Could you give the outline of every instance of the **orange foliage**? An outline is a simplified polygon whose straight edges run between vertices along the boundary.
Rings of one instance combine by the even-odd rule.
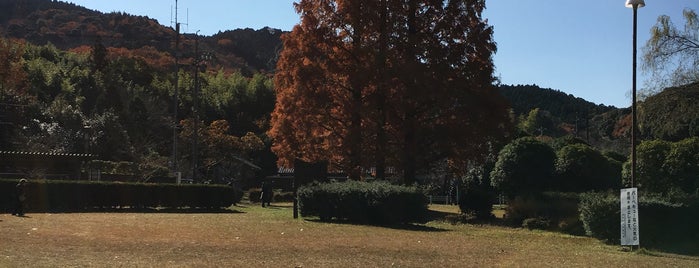
[[[90,54],[92,50],[92,47],[87,45],[83,45],[70,49],[69,52],[70,52],[78,54]]]
[[[23,41],[19,40],[14,40],[0,39],[0,91],[5,92],[9,92],[17,94],[23,94],[28,86],[27,75],[23,67],[23,61],[22,57],[24,53],[24,49],[25,45]]]
[[[625,137],[630,135],[631,131],[632,116],[633,115],[629,114],[625,116],[624,116],[617,121],[614,128],[612,135],[612,137],[617,138]]]
[[[284,48],[279,57],[275,79],[277,102],[272,116],[269,134],[274,140],[272,149],[278,156],[282,165],[290,165],[296,157],[307,162],[328,160],[338,168],[350,172],[362,166],[402,165],[407,177],[413,178],[417,168],[425,167],[432,161],[448,157],[461,164],[471,161],[482,161],[493,143],[503,139],[509,131],[509,118],[504,99],[495,91],[492,58],[495,47],[492,37],[493,30],[479,15],[485,7],[481,0],[448,1],[406,0],[359,1],[355,0],[303,0],[294,5],[302,20],[290,33],[283,36]]]
[[[221,47],[227,47],[233,44],[233,42],[229,39],[221,39],[217,41],[217,44]]]

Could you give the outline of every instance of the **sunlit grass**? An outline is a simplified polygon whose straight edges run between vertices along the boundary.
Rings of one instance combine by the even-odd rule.
[[[453,225],[440,221],[414,226],[383,227],[336,223],[324,223],[313,220],[293,219],[290,203],[266,208],[251,204],[232,208],[234,213],[112,213],[32,214],[27,218],[17,218],[6,214],[0,215],[0,267],[116,267],[120,266],[135,267],[331,267],[441,267],[523,266],[534,267],[546,266],[625,267],[698,267],[699,261],[696,257],[643,254],[622,251],[618,246],[606,245],[594,239],[548,232],[482,225]],[[458,207],[436,205],[431,208],[444,213],[458,213]]]

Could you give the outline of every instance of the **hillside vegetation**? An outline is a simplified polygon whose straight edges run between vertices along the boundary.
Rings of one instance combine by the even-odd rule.
[[[177,75],[180,101],[177,106],[173,105],[175,73],[175,31],[150,18],[122,13],[103,13],[69,3],[46,0],[0,0],[0,48],[2,69],[0,76],[1,129],[0,144],[5,150],[32,150],[62,152],[91,152],[100,159],[113,161],[150,162],[166,168],[172,165],[171,154],[173,138],[172,129],[174,122],[183,129],[179,135],[181,165],[188,170],[192,160],[193,128],[199,127],[203,146],[201,158],[210,175],[227,165],[203,154],[224,155],[226,147],[238,152],[237,158],[245,158],[266,169],[265,173],[276,172],[275,156],[269,151],[270,141],[266,135],[276,96],[271,77],[275,69],[283,32],[275,29],[239,29],[220,32],[212,36],[181,35],[181,72]],[[601,151],[612,151],[625,155],[629,153],[630,109],[595,104],[557,90],[541,88],[535,85],[500,85],[500,92],[511,104],[513,123],[518,126],[518,136],[577,137]],[[643,139],[662,139],[677,141],[699,135],[699,82],[679,87],[670,88],[640,103],[639,123]],[[194,81],[195,63],[201,63],[200,79],[198,84]],[[202,55],[209,55],[206,61],[198,61]],[[199,46],[198,54],[193,49],[197,41]]]

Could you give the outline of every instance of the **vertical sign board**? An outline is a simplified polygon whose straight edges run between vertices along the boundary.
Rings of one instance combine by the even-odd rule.
[[[621,190],[620,198],[621,212],[621,245],[639,245],[639,231],[638,208],[638,199],[637,188],[626,188]]]

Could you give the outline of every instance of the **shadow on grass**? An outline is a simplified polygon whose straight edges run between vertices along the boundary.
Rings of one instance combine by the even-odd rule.
[[[663,247],[647,249],[645,248],[635,251],[636,254],[656,257],[671,258],[675,258],[691,260],[699,260],[699,249],[697,249],[696,245],[690,245],[687,244],[683,245],[675,245]]]
[[[77,209],[54,209],[46,211],[33,211],[33,213],[161,213],[165,214],[169,213],[188,214],[226,214],[245,213],[236,209],[224,208],[187,208],[189,207],[181,208],[139,208],[125,207],[123,208],[99,208]],[[234,206],[230,208],[237,207]]]
[[[427,226],[421,224],[413,223],[391,224],[383,224],[364,222],[358,222],[346,220],[339,220],[335,219],[331,220],[321,220],[317,218],[304,218],[305,221],[323,223],[329,224],[348,225],[365,226],[369,226],[385,228],[408,231],[429,232],[445,232],[450,230],[445,229]]]
[[[270,209],[277,209],[275,210],[284,209],[293,209],[293,205],[279,204],[271,204],[271,205],[263,207],[263,208]]]
[[[672,241],[654,241],[645,245],[642,240],[641,250],[635,252],[639,254],[660,257],[669,257],[665,254],[672,254],[671,257],[675,258],[679,255],[687,256],[686,259],[699,260],[699,245],[695,239],[685,238],[677,238]]]

